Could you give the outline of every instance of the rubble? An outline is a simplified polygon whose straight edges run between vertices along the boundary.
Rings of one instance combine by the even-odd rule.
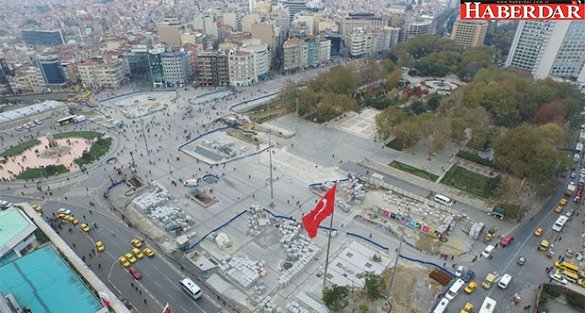
[[[259,280],[267,274],[264,261],[254,261],[245,255],[244,257],[229,257],[221,261],[219,268],[220,272],[225,278],[234,283],[247,290],[252,288],[255,285],[260,288],[255,288],[255,293],[264,293],[267,287]]]
[[[301,224],[297,222],[288,220],[280,224],[279,230],[282,236],[280,240],[281,246],[285,249],[287,256],[287,260],[294,262],[290,268],[282,270],[278,280],[279,287],[284,288],[294,279],[300,275],[309,264],[312,264],[313,261],[321,251],[321,249],[315,245],[303,235],[300,235]]]

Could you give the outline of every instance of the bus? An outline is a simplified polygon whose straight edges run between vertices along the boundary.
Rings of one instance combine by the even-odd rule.
[[[488,297],[486,297],[478,313],[492,313],[495,311],[496,301]]]
[[[579,275],[575,272],[568,270],[563,270],[562,273],[566,280],[573,283],[577,283],[579,279]]]
[[[555,231],[560,232],[563,228],[569,219],[567,216],[566,216],[563,215],[559,216],[557,220],[554,224],[552,228]]]
[[[443,195],[439,194],[435,194],[434,199],[434,201],[447,206],[452,206],[454,203],[455,202],[451,199]]]
[[[580,268],[576,265],[566,261],[560,262],[561,261],[556,261],[554,264],[554,266],[562,270],[566,270],[578,273]]]
[[[75,121],[75,117],[76,119],[77,115],[71,115],[62,118],[58,120],[57,119],[57,124],[60,126],[68,124],[76,122]]]
[[[464,287],[465,283],[462,279],[457,279],[451,286],[447,292],[446,291],[445,297],[447,300],[452,301],[458,294],[462,289]]]
[[[181,289],[186,293],[193,299],[195,300],[201,297],[202,293],[202,291],[198,285],[193,282],[190,278],[185,278],[180,281]]]

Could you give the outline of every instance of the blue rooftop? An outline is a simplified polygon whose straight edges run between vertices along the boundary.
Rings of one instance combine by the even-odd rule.
[[[0,293],[5,294],[12,293],[20,307],[28,307],[35,313],[96,313],[102,306],[99,301],[82,282],[79,278],[51,246],[45,246],[10,263],[0,267]]]

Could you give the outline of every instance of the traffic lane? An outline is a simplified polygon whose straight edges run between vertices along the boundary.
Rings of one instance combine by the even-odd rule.
[[[158,313],[162,311],[162,306],[157,303],[152,298],[149,293],[144,290],[137,281],[131,275],[128,270],[122,267],[119,263],[116,262],[111,264],[107,279],[110,284],[114,286],[132,305],[141,312]]]

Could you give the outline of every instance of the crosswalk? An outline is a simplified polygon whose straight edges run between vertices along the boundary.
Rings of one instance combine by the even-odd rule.
[[[97,188],[88,188],[90,189],[82,188],[74,188],[70,190],[64,195],[67,197],[88,197],[96,194]]]

